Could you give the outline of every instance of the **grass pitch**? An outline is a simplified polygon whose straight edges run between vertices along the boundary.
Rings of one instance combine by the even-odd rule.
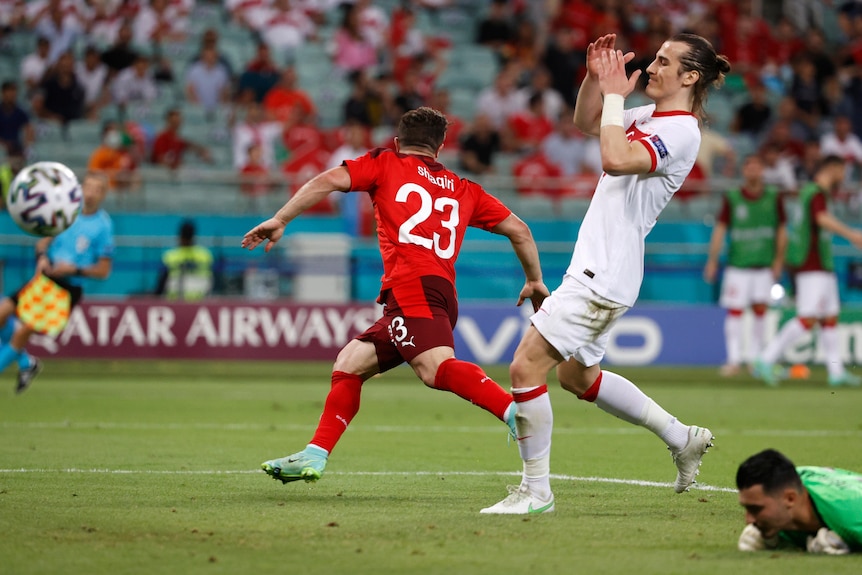
[[[684,573],[861,573],[861,557],[815,557],[793,552],[742,554],[734,548],[744,520],[732,489],[736,466],[747,456],[766,447],[780,448],[798,464],[831,465],[862,471],[862,389],[828,389],[823,371],[814,370],[811,380],[768,390],[751,378],[720,379],[713,369],[619,369],[681,420],[711,427],[718,443],[704,459],[699,489],[677,496],[670,486],[676,471],[663,444],[649,432],[618,420],[552,386],[556,424],[552,465],[556,513],[533,517],[481,516],[478,510],[506,496],[505,485],[518,483],[520,463],[515,445],[507,445],[505,425],[453,395],[427,389],[405,368],[366,383],[362,409],[332,456],[323,479],[315,484],[275,482],[258,469],[261,461],[302,449],[312,434],[328,388],[329,365],[276,363],[47,362],[42,375],[24,395],[14,396],[12,374],[3,377],[0,398],[0,573],[158,573],[205,574],[270,572],[311,574],[418,573],[636,573],[640,575]],[[488,371],[507,387],[505,367]]]

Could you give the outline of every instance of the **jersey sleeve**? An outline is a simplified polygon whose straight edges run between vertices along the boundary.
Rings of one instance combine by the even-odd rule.
[[[380,156],[386,149],[379,148],[370,151],[364,155],[352,160],[345,160],[342,165],[347,168],[351,178],[351,190],[358,190],[372,192],[378,187],[378,177],[382,171],[380,165],[381,161]]]
[[[99,233],[94,247],[96,258],[97,260],[103,258],[112,258],[113,256],[115,244],[114,243],[113,226],[111,218],[107,216],[104,219],[103,226]]]
[[[688,126],[687,122],[691,116],[679,116],[684,121],[676,121],[662,124],[658,131],[640,140],[652,157],[652,172],[663,175],[668,175],[676,172],[685,166],[686,176],[694,164],[700,143],[700,134],[695,124]]]
[[[512,213],[499,199],[489,194],[477,185],[470,183],[476,188],[474,192],[476,197],[475,207],[468,225],[472,227],[488,230],[494,227],[507,218]]]
[[[730,226],[730,203],[726,195],[722,199],[722,203],[717,219],[717,221],[726,225]]]

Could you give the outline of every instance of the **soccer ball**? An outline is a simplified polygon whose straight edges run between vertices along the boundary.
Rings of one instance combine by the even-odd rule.
[[[17,174],[9,188],[6,199],[6,205],[11,217],[22,230],[30,234],[40,236],[55,236],[69,227],[75,220],[80,210],[82,198],[81,187],[73,171],[61,163],[44,161],[35,163],[24,168]]]

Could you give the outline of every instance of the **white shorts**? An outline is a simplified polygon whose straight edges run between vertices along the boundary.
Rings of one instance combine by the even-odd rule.
[[[564,275],[562,284],[545,299],[540,309],[531,318],[532,323],[539,332],[565,359],[573,358],[588,367],[599,363],[604,356],[609,339],[610,330],[617,320],[627,311],[629,307],[607,299],[597,294],[583,284],[568,275]]]
[[[836,274],[833,272],[819,271],[798,272],[795,279],[796,291],[796,304],[797,316],[801,318],[822,318],[838,316],[840,309],[839,294]]]
[[[747,268],[727,267],[723,275],[719,305],[725,309],[738,310],[745,310],[753,304],[765,304],[770,302],[770,292],[775,280],[769,268]]]

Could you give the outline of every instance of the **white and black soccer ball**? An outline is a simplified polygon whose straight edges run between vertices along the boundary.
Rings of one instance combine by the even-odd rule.
[[[80,211],[82,199],[81,185],[72,170],[63,164],[56,162],[43,161],[32,164],[24,168],[17,174],[9,188],[6,198],[6,205],[10,215],[15,222],[23,231],[36,236],[55,236],[71,226]]]

